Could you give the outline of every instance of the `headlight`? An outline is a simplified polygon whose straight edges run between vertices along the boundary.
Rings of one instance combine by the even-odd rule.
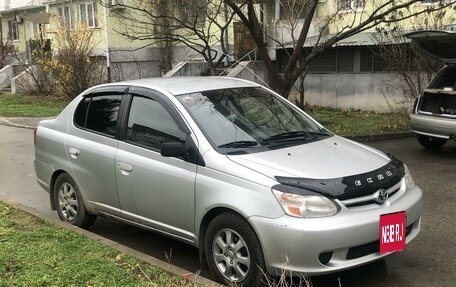
[[[290,215],[290,216],[307,218],[324,217],[335,215],[338,211],[338,207],[329,199],[326,197],[315,194],[303,195],[291,193],[284,192],[273,188],[272,190],[286,214]]]
[[[404,163],[404,178],[406,186],[406,189],[412,189],[415,185],[414,181],[407,166]]]

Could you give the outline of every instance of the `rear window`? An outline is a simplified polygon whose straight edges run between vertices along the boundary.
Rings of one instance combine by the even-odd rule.
[[[90,130],[107,136],[114,137],[116,130],[118,114],[122,98],[122,95],[102,95],[98,96],[93,96],[82,100],[75,111],[74,120],[75,125],[81,128]]]

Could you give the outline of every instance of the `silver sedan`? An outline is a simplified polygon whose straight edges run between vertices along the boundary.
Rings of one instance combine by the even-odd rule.
[[[406,166],[393,156],[337,136],[327,130],[301,110],[269,89],[248,81],[219,77],[187,77],[137,80],[93,87],[80,95],[55,119],[42,121],[35,132],[35,168],[39,184],[49,192],[51,204],[62,220],[87,229],[99,215],[151,230],[198,247],[213,274],[222,282],[251,286],[260,285],[265,276],[290,271],[294,274],[323,274],[363,265],[402,249],[419,234],[422,209],[422,192],[415,184]]]

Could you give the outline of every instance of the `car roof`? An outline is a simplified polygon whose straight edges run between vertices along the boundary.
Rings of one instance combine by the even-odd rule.
[[[184,94],[209,90],[213,90],[231,88],[254,87],[259,87],[260,85],[256,83],[241,79],[227,77],[205,76],[190,76],[186,77],[172,77],[150,78],[124,81],[115,83],[102,85],[103,86],[124,86],[122,85],[143,87],[161,91],[164,90],[174,95]]]

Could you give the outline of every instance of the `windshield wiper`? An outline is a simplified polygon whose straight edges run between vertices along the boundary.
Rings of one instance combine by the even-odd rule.
[[[258,145],[258,142],[254,141],[234,141],[232,142],[226,143],[218,146],[218,148],[237,148],[250,147]]]
[[[290,132],[286,132],[278,134],[271,136],[270,137],[263,140],[262,143],[266,143],[276,141],[301,140],[303,140],[312,139],[316,137],[314,136],[330,136],[330,134],[324,131],[320,131],[316,132],[312,131],[292,131]]]

